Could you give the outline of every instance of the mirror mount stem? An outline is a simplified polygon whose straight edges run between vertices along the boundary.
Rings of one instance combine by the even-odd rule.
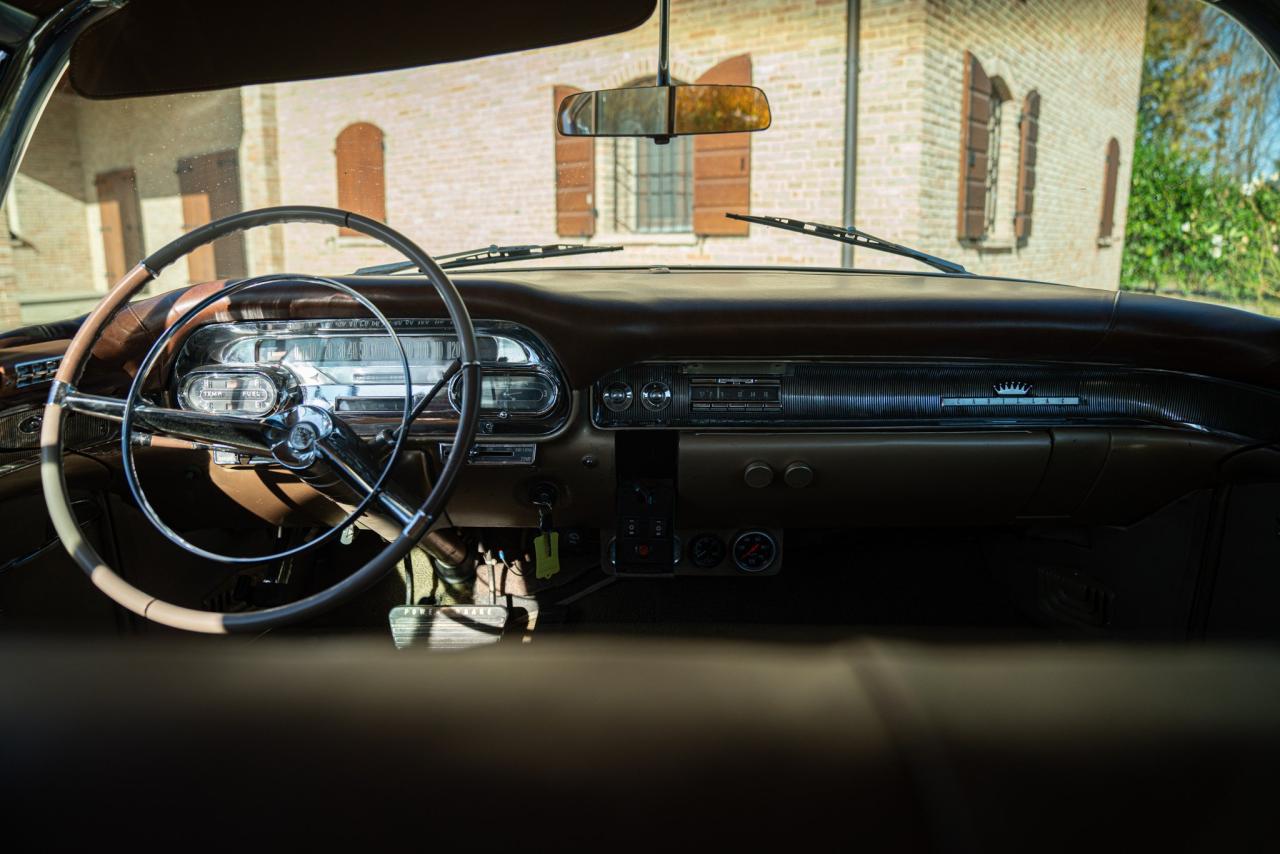
[[[656,85],[662,87],[668,87],[672,86],[669,64],[669,26],[670,0],[660,0],[660,13],[659,54],[658,71],[656,77]],[[668,104],[668,128],[674,127],[674,89],[669,93]],[[668,144],[671,140],[671,135],[655,135],[649,138],[656,144],[661,145]]]
[[[670,0],[660,0],[660,10],[659,59],[656,86],[671,86],[671,79],[669,65],[669,28]]]

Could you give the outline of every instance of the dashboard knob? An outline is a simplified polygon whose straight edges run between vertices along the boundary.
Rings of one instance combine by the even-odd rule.
[[[672,390],[666,383],[659,381],[654,381],[645,385],[640,392],[640,398],[645,407],[651,410],[656,411],[666,408],[672,401]]]
[[[755,461],[750,463],[745,467],[743,476],[746,484],[753,488],[765,488],[773,482],[774,476],[774,471],[767,463],[760,461]]]
[[[783,480],[791,488],[803,488],[809,486],[814,480],[814,470],[805,462],[793,462],[784,470]]]
[[[604,404],[611,412],[621,412],[629,408],[633,399],[633,392],[631,387],[623,382],[614,382],[604,388],[602,395]]]

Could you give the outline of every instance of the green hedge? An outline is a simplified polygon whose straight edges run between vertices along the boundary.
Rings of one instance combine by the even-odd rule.
[[[1168,291],[1236,302],[1260,302],[1280,297],[1280,227],[1280,182],[1275,177],[1243,186],[1228,178],[1209,175],[1192,159],[1157,141],[1139,142],[1135,151],[1121,274],[1122,289]]]

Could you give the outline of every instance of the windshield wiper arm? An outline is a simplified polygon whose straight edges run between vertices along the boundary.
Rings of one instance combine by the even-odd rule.
[[[760,216],[726,213],[726,217],[810,235],[910,258],[950,274],[961,275],[971,275],[964,267],[957,263],[945,260],[921,251],[890,242],[856,229],[780,217]]]
[[[522,245],[502,246],[494,245],[484,248],[438,256],[435,258],[444,270],[500,262],[617,251],[624,249],[621,245],[548,244],[544,245]],[[360,268],[355,271],[354,275],[382,275],[395,273],[414,268],[414,263],[408,260]]]

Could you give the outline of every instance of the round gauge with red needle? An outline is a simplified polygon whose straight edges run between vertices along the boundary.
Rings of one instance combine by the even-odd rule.
[[[735,565],[742,571],[755,573],[767,570],[774,562],[777,556],[777,543],[771,535],[763,531],[755,530],[742,533],[733,543],[732,554]]]

